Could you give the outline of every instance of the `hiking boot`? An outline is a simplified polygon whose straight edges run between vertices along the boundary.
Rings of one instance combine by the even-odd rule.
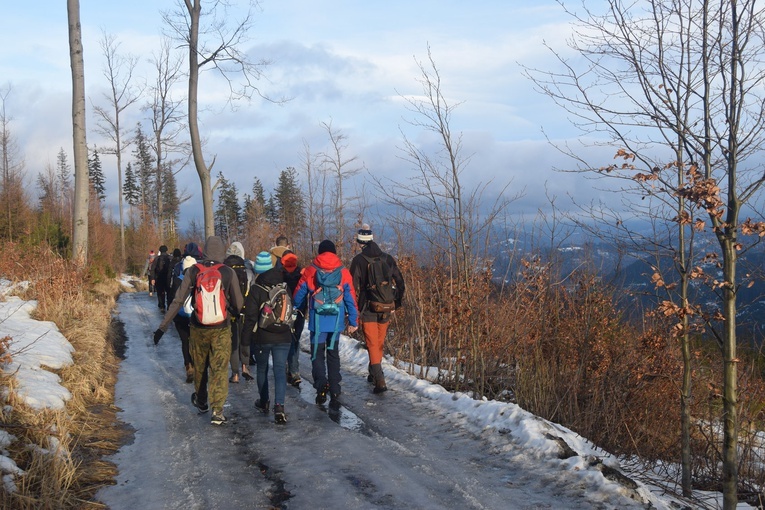
[[[275,423],[280,424],[286,424],[287,418],[284,410],[284,406],[280,404],[275,404],[274,409],[274,419]]]
[[[193,383],[194,379],[194,372],[193,365],[191,364],[187,364],[185,368],[186,372],[186,383]]]
[[[246,364],[242,364],[242,375],[244,379],[248,381],[252,381],[254,379],[250,372],[248,367]]]
[[[337,393],[332,393],[330,394],[330,398],[331,402],[333,401],[337,401],[339,398],[341,393],[339,392]]]
[[[376,394],[380,394],[384,392],[388,391],[388,390],[387,386],[375,386],[373,390],[373,393]]]
[[[301,378],[299,374],[293,374],[288,372],[287,377],[287,383],[295,387],[299,387],[300,383],[302,382]]]
[[[321,389],[317,391],[316,400],[316,404],[322,405],[322,404],[326,403],[327,399],[327,394],[329,389],[329,385],[325,384]]]
[[[209,405],[205,402],[199,402],[197,399],[197,394],[198,393],[194,392],[191,397],[191,401],[194,406],[198,409],[199,413],[206,413],[209,409]]]
[[[264,414],[268,414],[269,410],[270,401],[261,402],[260,398],[256,400],[254,405],[256,409],[263,413]]]
[[[232,375],[229,380],[230,383],[239,383],[239,374],[236,374],[236,373]]]
[[[226,417],[221,413],[223,412],[213,412],[211,416],[211,424],[216,425],[221,425],[227,422],[228,421]]]
[[[373,383],[375,382],[374,378],[372,374],[369,374],[367,377],[367,382],[369,383]]]

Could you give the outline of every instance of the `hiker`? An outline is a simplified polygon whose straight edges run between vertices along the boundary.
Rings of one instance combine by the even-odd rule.
[[[188,298],[173,319],[174,325],[181,341],[181,346],[186,376],[186,383],[192,383],[194,380],[194,366],[189,347],[190,327],[190,319],[193,309],[190,305]],[[169,288],[170,302],[174,300],[176,294],[185,276],[186,269],[195,264],[202,261],[202,255],[196,243],[190,242],[185,246],[182,259],[173,268],[171,272],[171,283]],[[201,392],[204,396],[206,402],[207,388],[207,370],[204,366],[202,375],[203,381],[200,387],[204,388]]]
[[[275,267],[281,267],[281,258],[285,251],[289,250],[289,246],[287,237],[281,235],[276,238],[275,244],[276,245],[269,250],[272,260],[272,265]]]
[[[307,302],[302,309],[296,311],[296,317],[293,325],[291,345],[287,359],[287,383],[298,388],[302,380],[299,373],[299,365],[300,339],[304,327],[307,310]],[[281,258],[282,264],[282,272],[291,296],[294,295],[299,281],[302,274],[302,269],[299,265],[297,255],[288,249],[283,254]]]
[[[155,259],[151,266],[151,282],[157,295],[158,301],[158,307],[163,314],[169,303],[167,300],[168,274],[170,267],[170,256],[167,254],[168,248],[165,244],[159,247],[159,254]]]
[[[361,318],[361,327],[368,352],[369,360],[367,381],[374,383],[373,393],[378,394],[388,390],[381,364],[383,356],[385,338],[390,320],[396,309],[400,308],[405,290],[403,278],[394,258],[380,249],[373,239],[372,230],[368,224],[363,224],[357,233],[357,243],[362,246],[362,251],[353,258],[350,268]]]
[[[170,261],[169,269],[167,275],[167,301],[168,305],[172,301],[174,297],[174,293],[172,289],[173,270],[179,262],[181,262],[183,258],[183,254],[179,248],[175,248],[172,253]]]
[[[147,277],[149,288],[149,296],[151,297],[153,296],[154,288],[152,281],[151,274],[151,268],[154,261],[156,257],[154,250],[150,250],[145,263],[141,276]]]
[[[229,317],[238,315],[243,305],[243,300],[235,271],[222,263],[225,256],[225,247],[220,236],[209,236],[206,241],[204,252],[206,257],[204,261],[189,267],[186,271],[183,281],[160,326],[154,333],[154,340],[156,344],[167,329],[169,323],[177,314],[187,297],[191,294],[194,312],[190,320],[190,350],[195,368],[194,379],[195,390],[191,397],[192,403],[201,412],[205,412],[212,407],[211,424],[220,425],[227,422],[222,410],[228,394],[228,365],[230,357],[231,342]],[[208,389],[209,405],[198,394],[202,380],[202,371],[197,368],[205,366],[205,361],[209,362],[210,372]]]
[[[241,341],[244,317],[242,313],[231,317],[231,347],[230,366],[232,374],[228,382],[239,383],[240,373],[248,381],[253,379],[248,367],[250,352],[250,343]],[[239,282],[240,290],[245,301],[251,285],[254,281],[254,275],[246,263],[244,249],[240,242],[235,241],[229,246],[224,263],[235,271]]]
[[[258,254],[255,260],[254,268],[257,276],[245,302],[244,339],[253,341],[257,369],[256,373],[258,390],[258,397],[255,403],[255,409],[268,414],[270,407],[270,399],[268,377],[270,357],[273,365],[274,393],[274,419],[276,423],[286,423],[285,405],[286,383],[286,362],[291,342],[291,318],[292,312],[291,299],[286,286],[281,268],[273,268],[270,252],[263,251]],[[282,291],[281,302],[271,298],[280,287]],[[264,319],[270,312],[272,319],[268,324]]]
[[[312,367],[313,385],[317,392],[316,403],[320,405],[326,403],[328,391],[333,402],[336,402],[341,393],[341,379],[338,335],[345,326],[347,313],[349,335],[358,329],[358,310],[350,272],[343,265],[336,253],[336,247],[331,240],[324,240],[319,244],[318,253],[311,265],[305,268],[294,295],[294,309],[302,309],[308,303],[309,313],[308,324],[311,335]]]

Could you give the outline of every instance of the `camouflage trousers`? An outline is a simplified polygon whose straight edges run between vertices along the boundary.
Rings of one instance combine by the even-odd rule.
[[[202,371],[195,367],[205,367],[205,360],[209,359],[210,372],[208,382],[208,403],[213,413],[222,413],[228,393],[228,368],[231,351],[231,335],[229,327],[217,328],[201,328],[192,324],[190,328],[190,349],[195,368],[194,379],[195,391],[199,392],[202,381]]]

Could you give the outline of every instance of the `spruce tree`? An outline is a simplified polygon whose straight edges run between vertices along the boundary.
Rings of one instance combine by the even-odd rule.
[[[297,182],[297,172],[294,167],[288,167],[280,173],[278,184],[275,192],[276,210],[278,221],[285,232],[288,232],[291,237],[296,238],[301,234],[305,226],[305,217],[304,210],[305,204],[301,189]]]
[[[177,188],[177,182],[174,173],[169,165],[163,165],[163,178],[164,184],[162,190],[163,219],[169,223],[176,224],[178,220],[180,205]]]
[[[219,173],[218,180],[218,204],[214,216],[214,226],[216,234],[222,237],[227,243],[239,238],[241,235],[242,211],[238,201],[236,185],[226,180],[222,173]]]
[[[143,133],[141,124],[138,123],[134,140],[134,146],[133,155],[135,159],[136,167],[135,172],[140,192],[140,204],[145,214],[151,213],[154,218],[158,219],[157,203],[155,191],[156,188],[155,183],[156,178],[153,165],[155,160],[152,153],[150,144],[145,134]]]
[[[129,205],[134,206],[138,205],[141,197],[140,187],[132,167],[132,163],[128,163],[126,168],[123,189],[124,198]]]
[[[105,187],[105,180],[99,155],[98,150],[95,146],[92,153],[88,159],[88,168],[90,181],[94,195],[99,201],[103,202],[106,198]]]

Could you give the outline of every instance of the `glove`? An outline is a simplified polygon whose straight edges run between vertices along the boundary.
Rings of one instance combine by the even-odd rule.
[[[154,333],[153,336],[154,343],[156,346],[159,342],[164,333],[161,329],[157,329]]]

